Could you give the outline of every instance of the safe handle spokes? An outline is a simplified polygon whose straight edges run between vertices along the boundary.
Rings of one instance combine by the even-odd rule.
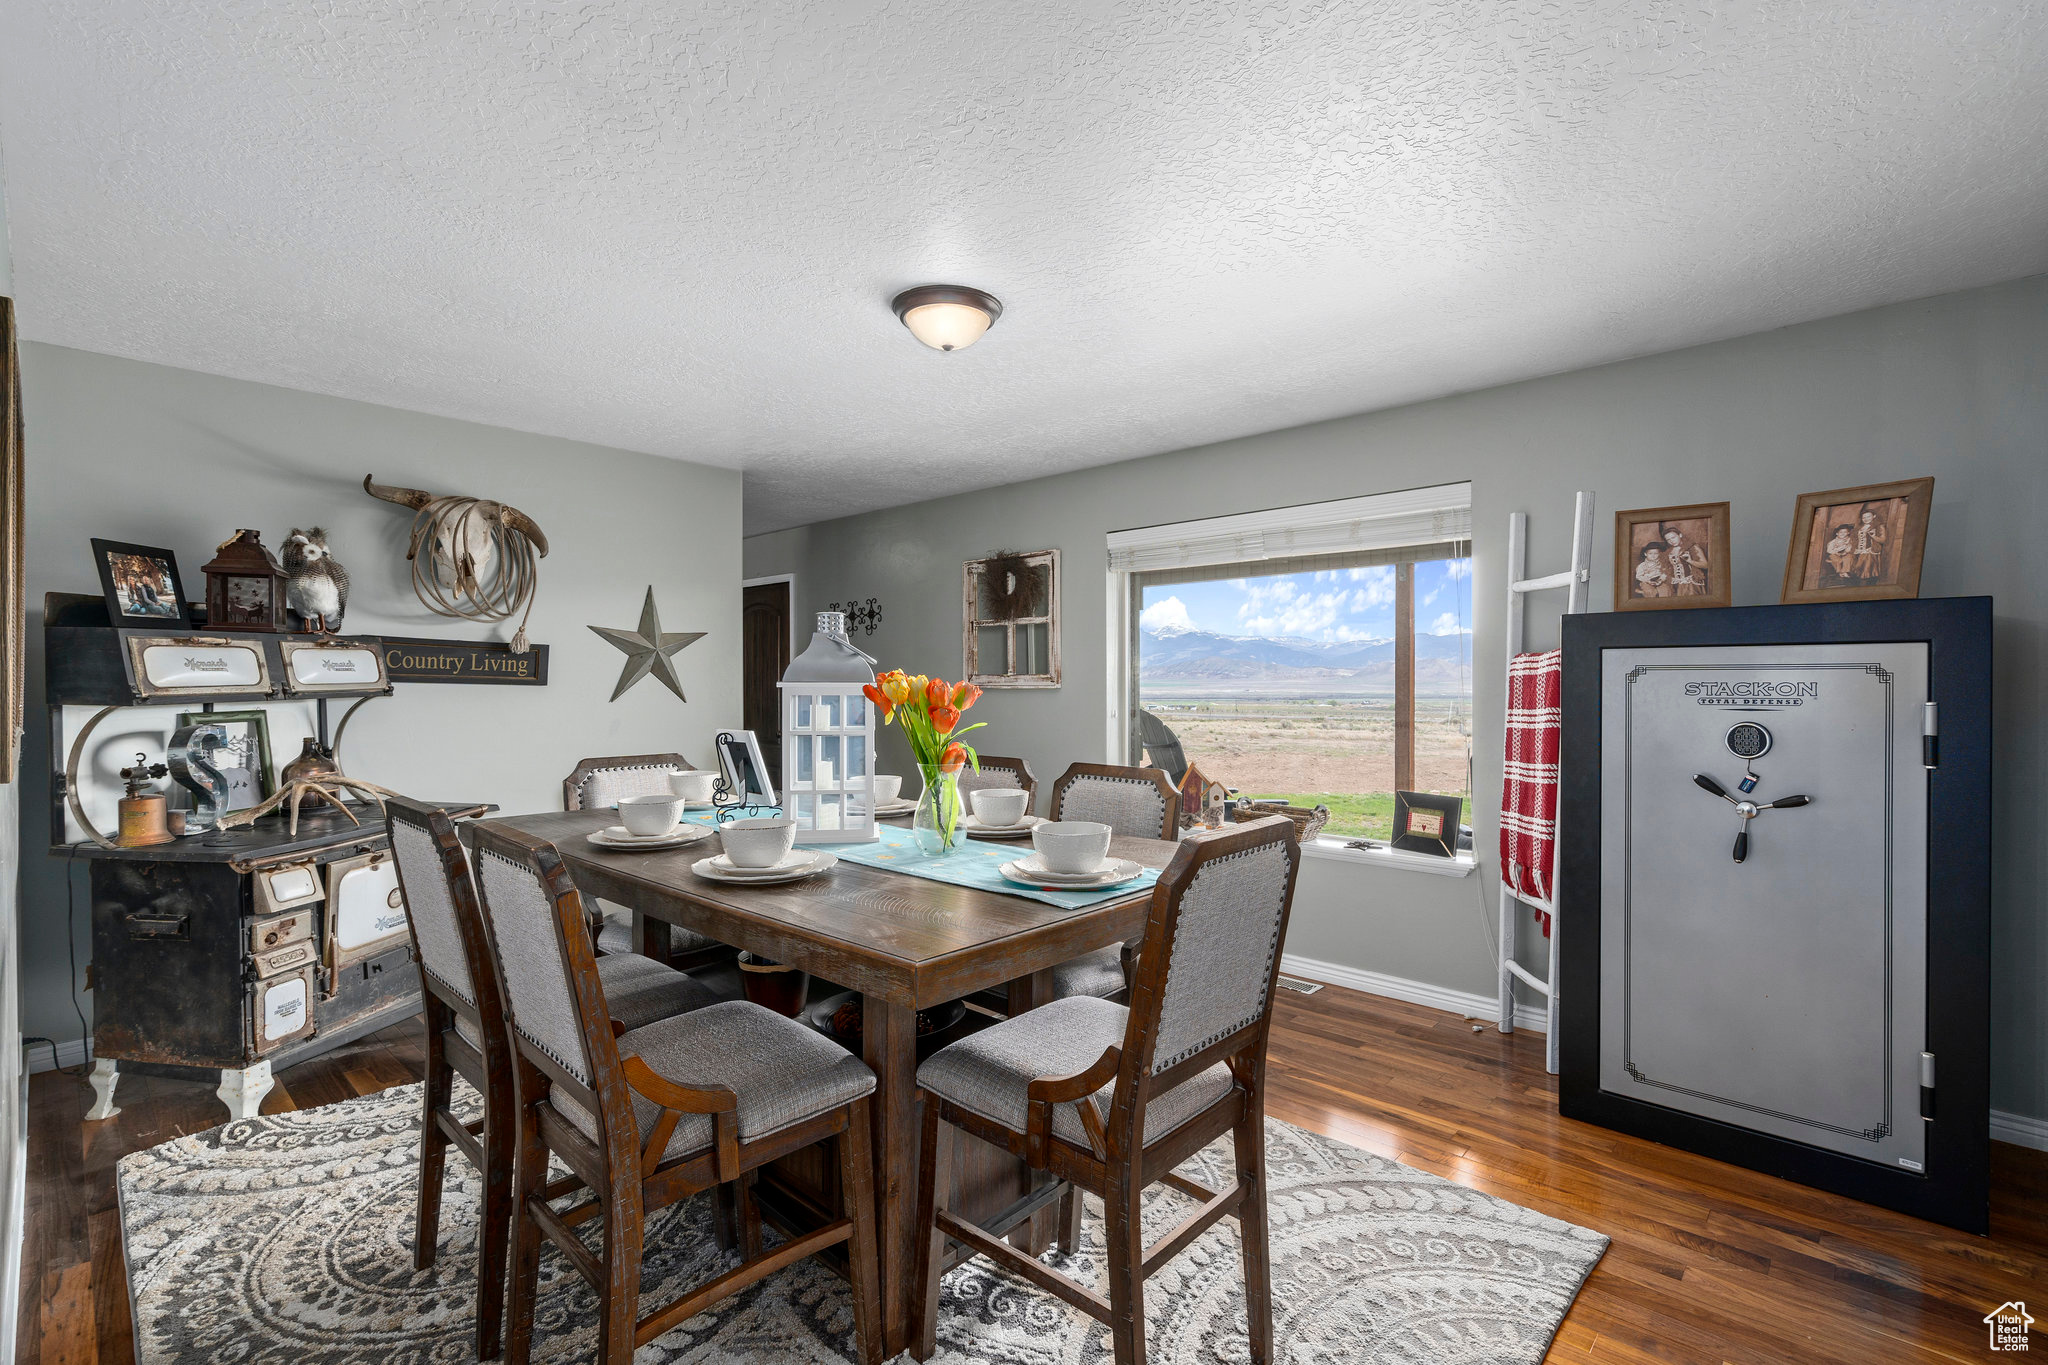
[[[1692,779],[1697,786],[1733,804],[1739,804],[1734,797],[1730,795],[1724,787],[1711,777],[1702,773],[1695,773]]]
[[[1741,822],[1734,841],[1732,853],[1733,861],[1739,864],[1746,861],[1749,848],[1749,822],[1763,811],[1773,809],[1792,809],[1811,804],[1812,797],[1802,794],[1789,795],[1767,803],[1756,803],[1733,796],[1717,781],[1704,773],[1694,773],[1693,782],[1702,789],[1727,801],[1735,807]]]

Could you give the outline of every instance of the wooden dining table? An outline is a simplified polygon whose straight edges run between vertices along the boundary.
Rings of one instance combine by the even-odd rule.
[[[632,909],[639,951],[666,961],[670,926],[683,927],[864,994],[863,1056],[878,1080],[872,1108],[885,1341],[890,1355],[905,1349],[915,1317],[913,1273],[920,1129],[917,1120],[918,1011],[987,991],[1006,990],[1008,1013],[1021,1013],[1051,1000],[1055,965],[1141,935],[1151,898],[1150,887],[1076,911],[1001,892],[944,883],[841,861],[827,873],[803,881],[763,887],[717,883],[695,875],[691,865],[718,850],[716,842],[702,841],[674,850],[620,852],[594,846],[586,837],[617,819],[609,810],[510,816],[497,821],[556,844],[580,891]],[[993,1214],[1030,1186],[1024,1167],[992,1147],[966,1169],[984,1171],[989,1190],[960,1190],[961,1210],[970,1216]],[[1109,853],[1163,869],[1178,846],[1170,841],[1118,838]]]

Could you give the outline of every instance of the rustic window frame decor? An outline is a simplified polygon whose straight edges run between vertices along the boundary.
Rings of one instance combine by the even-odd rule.
[[[1060,686],[1060,550],[1049,549],[1032,552],[1002,551],[963,563],[963,670],[966,680],[984,688],[1055,688]],[[977,608],[982,599],[981,584],[996,574],[1023,576],[1041,567],[1047,572],[1046,614],[1016,615],[977,616]],[[1016,663],[1017,626],[1045,625],[1047,638],[1045,673],[992,672],[983,670],[979,656],[979,630],[988,627],[1004,627],[1006,671]]]
[[[25,632],[26,614],[23,425],[13,300],[0,295],[0,784],[15,780],[25,709]]]

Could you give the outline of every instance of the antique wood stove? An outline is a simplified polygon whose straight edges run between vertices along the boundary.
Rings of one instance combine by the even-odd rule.
[[[1560,1112],[1975,1232],[1987,1230],[1991,599],[1964,598],[1576,616],[1565,619],[1562,791],[1564,809]]]
[[[307,801],[294,836],[282,811],[238,829],[209,831],[146,847],[121,847],[93,838],[75,787],[76,757],[95,726],[119,708],[174,706],[212,711],[216,703],[310,700],[317,706],[320,746],[328,744],[328,702],[390,695],[376,640],[295,635],[213,635],[111,627],[101,598],[51,593],[46,603],[45,646],[53,757],[52,854],[89,863],[93,957],[87,980],[94,994],[94,1119],[111,1116],[119,1065],[219,1071],[219,1095],[234,1117],[253,1117],[272,1084],[272,1069],[328,1050],[417,1012],[420,992],[382,816],[372,804],[353,807],[357,824],[338,811]],[[101,708],[67,735],[66,707]]]

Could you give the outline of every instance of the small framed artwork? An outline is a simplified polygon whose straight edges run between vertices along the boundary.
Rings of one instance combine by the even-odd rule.
[[[1782,603],[1796,603],[1917,598],[1935,479],[1928,477],[1800,495],[1796,508],[1781,597]]]
[[[91,542],[112,626],[167,627],[189,631],[193,627],[174,553],[167,549],[93,538]]]
[[[777,805],[774,786],[754,732],[749,730],[719,732],[714,741],[724,794],[714,796],[714,803],[769,807]]]
[[[1396,791],[1391,845],[1398,849],[1444,857],[1455,857],[1459,842],[1463,797],[1430,793]]]
[[[217,724],[227,733],[224,743],[215,751],[214,764],[228,780],[227,812],[255,806],[275,792],[266,712],[259,710],[183,712],[177,716],[178,728],[204,723]]]
[[[1732,604],[1729,576],[1730,519],[1728,502],[1619,511],[1616,516],[1613,606],[1616,611],[1725,607]]]

